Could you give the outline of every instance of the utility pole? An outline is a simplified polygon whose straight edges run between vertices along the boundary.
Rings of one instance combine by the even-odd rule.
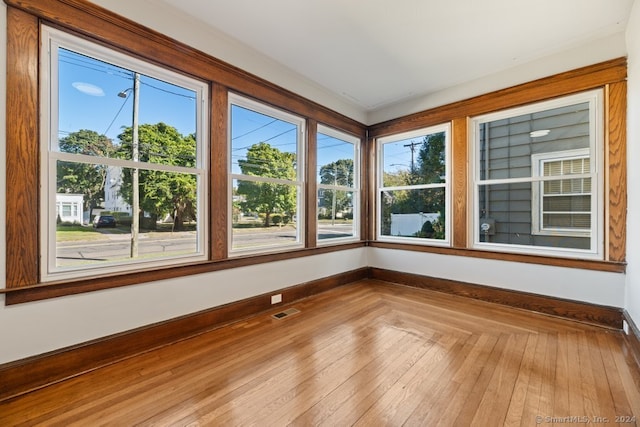
[[[139,171],[136,166],[132,171],[132,213],[131,236],[131,258],[138,258],[139,212]],[[139,90],[140,77],[138,73],[134,73],[133,98],[133,113],[132,136],[132,158],[133,162],[139,162],[139,138],[138,134],[139,126],[138,122]]]
[[[332,189],[332,219],[331,226],[335,225],[336,209],[336,194],[337,190],[335,189],[336,188]],[[337,186],[337,165],[338,164],[334,163],[334,186]]]
[[[118,97],[127,98],[129,93],[133,92],[132,145],[132,162],[139,162],[139,127],[138,120],[140,75],[136,72],[133,73],[134,81],[133,88],[128,88],[118,93]],[[139,215],[139,170],[135,166],[132,170],[132,203],[131,207],[132,211],[131,236],[130,254],[131,258],[137,258],[138,254]]]
[[[409,147],[411,151],[411,173],[413,174],[415,170],[414,167],[414,157],[415,147],[420,145],[423,143],[419,142],[414,142],[412,141],[411,143],[403,145],[405,147]]]

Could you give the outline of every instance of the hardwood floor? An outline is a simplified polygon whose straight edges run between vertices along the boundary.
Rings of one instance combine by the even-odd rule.
[[[633,363],[620,332],[549,317],[475,300],[365,279],[292,304],[300,312],[278,320],[270,315],[289,306],[150,352],[0,404],[0,426],[29,425],[199,426],[204,425],[325,425],[330,426],[425,425],[466,426],[525,425],[576,425],[588,420],[591,425],[640,425],[640,373]]]

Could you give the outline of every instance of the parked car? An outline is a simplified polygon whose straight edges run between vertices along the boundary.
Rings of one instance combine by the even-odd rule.
[[[112,227],[110,228],[116,227],[117,223],[115,217],[111,215],[99,215],[94,218],[93,223],[93,227],[95,228],[108,227]]]

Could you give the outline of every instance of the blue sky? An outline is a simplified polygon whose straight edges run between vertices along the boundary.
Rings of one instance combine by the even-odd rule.
[[[133,71],[75,53],[65,49],[59,49],[59,138],[82,129],[89,129],[108,136],[116,143],[123,128],[132,126],[133,100]],[[196,95],[193,91],[141,74],[139,100],[139,124],[152,124],[163,122],[175,127],[183,135],[194,133],[196,128]],[[237,161],[245,157],[247,148],[258,142],[266,142],[282,151],[296,152],[296,138],[295,125],[242,107],[232,106],[232,173],[240,173]],[[318,134],[318,167],[343,158],[354,158],[353,145],[325,134]],[[129,96],[122,98],[117,95],[125,90]]]
[[[115,142],[123,127],[130,127],[132,123],[133,101],[132,90],[129,89],[127,98],[120,98],[117,94],[133,87],[133,72],[107,63],[83,56],[60,48],[59,56],[59,137],[63,137],[69,133],[84,129],[89,129],[108,136]],[[163,122],[175,127],[184,135],[194,133],[196,126],[195,92],[141,74],[139,97],[139,124]]]
[[[383,145],[383,149],[382,156],[384,164],[384,172],[391,173],[395,173],[401,171],[410,171],[411,169],[412,157],[411,148],[407,145],[414,144],[414,152],[413,156],[414,166],[417,166],[418,153],[423,140],[424,140],[424,136],[417,137],[401,140],[387,143]]]
[[[232,139],[231,155],[232,159],[232,173],[239,174],[238,160],[245,158],[247,149],[252,145],[261,142],[266,142],[284,152],[296,153],[296,128],[294,124],[238,106],[233,105],[231,110],[232,118],[232,127],[231,131]],[[354,155],[354,148],[352,144],[325,134],[319,133],[317,137],[318,155],[318,173],[321,166],[342,159],[348,158],[353,159]]]

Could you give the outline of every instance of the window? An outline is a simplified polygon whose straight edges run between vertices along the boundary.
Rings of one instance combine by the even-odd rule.
[[[207,183],[205,144],[208,88],[205,84],[51,28],[43,27],[41,71],[42,81],[41,172],[43,185],[42,198],[42,260],[41,274],[44,281],[93,276],[162,265],[180,264],[207,259],[206,229]],[[109,222],[98,222],[99,217],[109,217]]]
[[[378,139],[378,236],[381,240],[390,239],[445,245],[450,243],[450,222],[449,218],[450,190],[449,164],[450,160],[450,125],[446,124]]]
[[[549,181],[541,181],[534,187],[532,211],[533,215],[533,233],[542,235],[571,236],[579,236],[588,237],[591,229],[591,177],[575,178],[576,175],[588,175],[590,170],[589,150],[572,150],[555,153],[532,154],[533,175],[537,177],[561,176],[568,179]]]
[[[57,215],[56,220],[58,224],[75,224],[79,225],[83,224],[82,207],[83,194],[56,194],[56,213]]]
[[[230,93],[230,133],[231,172],[230,176],[231,212],[231,252],[237,254],[260,251],[272,251],[304,246],[303,233],[304,228],[302,207],[304,198],[303,175],[304,119]]]
[[[360,140],[357,138],[319,124],[317,136],[317,195],[318,199],[317,212],[317,238],[319,244],[328,243],[333,243],[345,240],[350,241],[359,238],[359,201],[360,197],[359,188],[359,148]]]
[[[603,258],[603,198],[601,166],[603,146],[601,91],[592,91],[555,100],[475,118],[473,122],[474,130],[474,197],[475,219],[474,224],[475,248],[499,248],[504,250],[529,253],[596,258]]]

